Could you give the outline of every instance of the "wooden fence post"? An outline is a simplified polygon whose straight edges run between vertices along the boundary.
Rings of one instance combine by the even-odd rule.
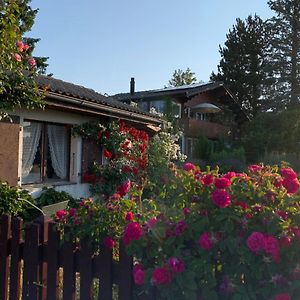
[[[20,218],[13,218],[12,221],[12,229],[11,252],[11,261],[10,282],[10,286],[9,299],[12,300],[19,300],[20,298],[21,284],[21,260],[20,245],[22,237],[23,220]]]
[[[3,300],[7,300],[8,294],[8,287],[9,267],[9,263],[8,242],[10,237],[11,217],[8,215],[3,215],[1,219],[0,236],[0,299]]]
[[[120,274],[119,293],[119,300],[128,300],[132,299],[132,277],[133,261],[132,257],[131,257],[126,254],[125,245],[124,245],[122,240],[120,240],[120,249],[119,270]]]
[[[74,259],[75,261],[74,254],[75,256],[74,249],[74,245],[72,241],[72,238],[69,236],[70,240],[68,241],[64,241],[64,243],[62,249],[62,256],[63,278],[63,299],[66,300],[75,300],[75,266]],[[65,230],[65,234],[69,235],[71,229],[67,227],[65,227],[64,232]]]
[[[30,223],[25,228],[25,233],[24,256],[24,261],[23,284],[23,296],[22,300],[38,300],[39,290],[40,286],[39,277],[39,239],[40,227],[38,224]]]

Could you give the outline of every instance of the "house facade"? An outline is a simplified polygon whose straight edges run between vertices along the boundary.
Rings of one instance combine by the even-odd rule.
[[[236,124],[243,121],[247,117],[244,113],[234,97],[221,81],[216,83],[196,84],[174,87],[170,87],[162,89],[137,92],[134,89],[134,79],[131,78],[130,93],[120,94],[111,97],[125,103],[130,103],[130,101],[137,102],[139,107],[145,111],[149,112],[153,107],[157,112],[171,115],[178,123],[184,133],[181,142],[181,150],[190,159],[195,158],[195,145],[200,136],[204,136],[210,139],[214,140],[231,135],[238,134]]]
[[[45,100],[46,108],[33,110],[19,109],[11,114],[11,121],[5,120],[0,123],[0,181],[6,181],[11,185],[18,185],[27,190],[35,197],[39,196],[44,186],[53,187],[58,191],[65,191],[77,198],[89,196],[89,184],[82,182],[82,176],[87,170],[93,161],[102,162],[102,148],[94,142],[70,135],[72,126],[92,121],[96,121],[105,125],[113,120],[122,119],[132,126],[147,131],[150,135],[154,133],[153,128],[157,128],[161,123],[160,119],[150,114],[111,98],[106,97],[92,90],[50,77],[40,76],[36,79],[40,88],[48,88]]]

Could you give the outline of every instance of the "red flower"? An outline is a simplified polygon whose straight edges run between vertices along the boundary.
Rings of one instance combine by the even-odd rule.
[[[24,47],[24,43],[21,41],[17,41],[16,44],[17,47],[20,52],[23,52]]]
[[[112,156],[113,156],[111,152],[110,152],[106,149],[104,149],[103,153],[104,157],[108,159],[109,160],[111,160]]]
[[[14,57],[16,61],[21,62],[22,61],[22,57],[18,54],[16,54],[18,53],[14,54]]]
[[[168,264],[172,272],[177,273],[181,273],[183,272],[185,268],[185,264],[183,260],[177,257],[172,257],[168,260]]]
[[[133,276],[134,282],[136,285],[140,285],[144,284],[145,276],[145,272],[143,270],[143,266],[140,264],[135,264],[133,268]]]
[[[91,174],[85,173],[84,175],[83,173],[82,180],[83,182],[95,184],[96,180],[96,178],[95,174]]]
[[[178,236],[182,234],[187,228],[187,225],[184,220],[179,221],[176,225],[175,232],[176,236]]]
[[[225,208],[231,204],[231,198],[229,194],[224,190],[215,190],[211,195],[213,203],[218,207],[221,208]]]
[[[60,210],[55,213],[57,214],[55,214],[57,219],[59,220],[57,221],[64,221],[67,215],[67,212],[64,210]]]
[[[184,170],[189,172],[190,171],[195,169],[197,167],[193,164],[188,162],[183,164],[183,168]]]
[[[138,240],[141,238],[142,234],[142,229],[139,223],[135,222],[133,222],[128,224],[124,232],[124,236],[123,237],[125,245],[129,245],[133,240]]]
[[[207,251],[213,248],[214,244],[211,238],[211,234],[207,232],[205,232],[201,234],[198,241],[199,246],[203,249]]]
[[[127,212],[125,218],[126,221],[132,221],[134,217],[134,214],[131,212]]]
[[[300,185],[298,179],[295,179],[291,180],[287,178],[284,178],[282,182],[283,185],[286,189],[288,194],[293,194],[297,193],[300,187]]]
[[[279,240],[280,246],[283,248],[289,248],[291,246],[292,242],[292,241],[291,237],[287,236],[282,236]]]
[[[158,268],[155,268],[152,274],[152,281],[154,284],[161,285],[167,285],[171,283],[172,279],[172,273],[164,267],[160,268],[161,267],[156,267]]]
[[[291,300],[291,298],[289,294],[287,293],[281,293],[283,294],[279,294],[275,296],[275,300]]]
[[[36,62],[34,58],[30,58],[28,59],[28,63],[31,67],[35,67],[36,66]]]
[[[215,183],[215,187],[219,189],[223,189],[229,187],[231,185],[231,181],[227,178],[225,177],[221,177],[223,178],[218,178],[216,179],[214,185]]]
[[[185,216],[190,214],[191,212],[191,211],[188,207],[184,207],[186,208],[183,208],[183,212]]]
[[[132,172],[132,168],[130,166],[126,165],[122,167],[122,172],[127,173],[128,173]]]
[[[116,244],[113,238],[111,237],[105,237],[103,241],[104,246],[108,248],[108,249],[112,249],[114,248]]]
[[[280,170],[280,174],[286,179],[292,180],[297,178],[297,173],[291,168],[284,168]]]
[[[262,170],[263,168],[262,166],[256,165],[249,165],[248,168],[249,171],[253,173],[256,173]]]
[[[264,242],[265,238],[263,233],[258,232],[254,232],[248,237],[247,241],[247,245],[249,249],[253,252],[257,254],[260,251],[264,249]]]
[[[224,177],[230,180],[235,177],[237,177],[237,174],[234,172],[228,172],[222,177]]]
[[[212,174],[208,174],[202,177],[202,183],[207,186],[212,184],[214,181],[214,176]]]
[[[131,182],[132,181],[128,180],[124,182],[117,188],[117,190],[118,194],[122,197],[126,195],[129,191],[131,186]]]
[[[237,201],[233,204],[236,206],[238,206],[242,208],[242,210],[245,210],[249,207],[248,204],[242,201]]]
[[[264,238],[264,251],[271,256],[274,262],[279,262],[280,260],[280,251],[279,244],[278,240],[274,237],[270,235],[266,235]]]

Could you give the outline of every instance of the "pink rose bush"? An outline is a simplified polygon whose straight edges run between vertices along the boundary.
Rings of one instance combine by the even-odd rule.
[[[58,212],[55,217],[59,223],[72,225],[72,233],[87,237],[92,231],[97,240],[93,245],[114,251],[119,241],[123,243],[128,254],[133,256],[135,262],[132,273],[132,279],[137,297],[153,293],[155,299],[260,299],[264,300],[285,299],[297,299],[300,294],[300,200],[297,173],[290,168],[282,168],[259,165],[251,165],[245,173],[228,172],[220,175],[218,169],[200,170],[197,166],[187,163],[181,168],[170,165],[171,175],[161,190],[151,194],[151,199],[142,198],[142,208],[132,195],[136,192],[130,188],[124,198],[119,194],[114,194],[105,201],[84,200],[78,207]]]
[[[201,170],[196,166],[186,163],[181,169],[172,167],[174,177],[165,188],[163,196],[159,194],[155,200],[161,209],[154,222],[150,221],[142,224],[143,232],[137,239],[128,244],[127,251],[143,263],[143,284],[136,284],[136,290],[139,295],[155,290],[155,295],[161,299],[236,299],[260,299],[264,300],[283,299],[296,299],[300,292],[300,198],[297,193],[299,189],[297,174],[290,168],[282,168],[259,165],[251,165],[246,173],[229,172],[225,174],[219,174],[217,170]]]

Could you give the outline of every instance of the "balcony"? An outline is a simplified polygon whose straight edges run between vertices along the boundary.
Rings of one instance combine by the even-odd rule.
[[[184,118],[179,120],[184,130],[184,135],[188,137],[193,137],[206,136],[207,138],[214,139],[226,136],[229,134],[230,128],[226,126],[216,123],[208,121],[199,120],[191,118]]]

